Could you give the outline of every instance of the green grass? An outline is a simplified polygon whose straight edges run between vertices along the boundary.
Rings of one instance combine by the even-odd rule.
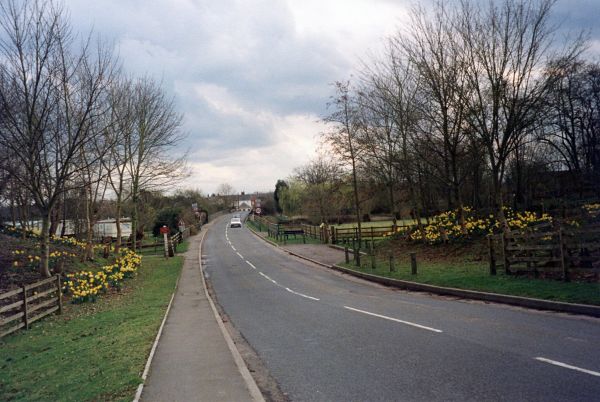
[[[297,235],[295,239],[293,235],[290,235],[286,241],[282,239],[276,239],[275,237],[267,236],[267,240],[268,239],[275,243],[280,245],[301,244],[322,244],[322,242],[318,239],[314,239],[307,236],[306,235],[305,242],[303,239],[301,235]]]
[[[296,235],[296,237],[293,235],[289,235],[287,241],[286,239],[285,243],[283,239],[277,239],[271,236],[267,236],[266,238],[274,243],[281,245],[290,244],[323,244],[319,239],[314,239],[308,236],[306,236],[304,241],[301,235]],[[250,229],[260,233],[259,225],[251,221],[247,221],[246,224]],[[263,231],[261,232],[265,233],[267,232],[266,227],[262,226]]]
[[[141,373],[183,264],[183,257],[179,256],[168,260],[158,257],[144,257],[142,266],[137,277],[125,283],[122,292],[102,297],[96,304],[67,305],[63,315],[52,317],[35,324],[30,330],[19,332],[0,341],[0,399],[20,401],[47,401],[132,400],[136,389],[141,380]]]
[[[376,261],[376,269],[372,270],[370,257],[362,256],[361,260],[362,266],[360,271],[386,277],[440,286],[474,290],[495,293],[567,302],[600,305],[600,283],[573,282],[567,283],[554,280],[509,276],[499,271],[496,276],[490,276],[487,266],[476,262],[452,263],[422,262],[418,263],[418,272],[416,276],[411,274],[409,261],[401,261],[395,263],[396,272],[389,272],[389,261]],[[352,269],[358,268],[351,264],[341,264]]]

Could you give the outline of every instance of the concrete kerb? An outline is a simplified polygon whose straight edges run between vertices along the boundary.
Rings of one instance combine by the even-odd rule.
[[[600,317],[600,306],[582,304],[559,302],[523,297],[484,292],[437,286],[408,281],[382,277],[357,271],[337,265],[327,265],[290,251],[256,233],[253,228],[249,228],[255,235],[276,247],[280,248],[290,254],[322,266],[377,283],[406,290],[423,292],[456,297],[511,305],[540,310],[545,310],[591,316],[596,317]],[[331,247],[344,250],[341,247],[329,245]]]
[[[204,235],[200,241],[198,258],[201,272],[200,274],[204,291],[213,312],[214,316],[223,335],[241,375],[244,380],[253,400],[259,402],[265,402],[264,398],[239,352],[225,326],[208,291],[205,280],[202,259],[202,251]]]

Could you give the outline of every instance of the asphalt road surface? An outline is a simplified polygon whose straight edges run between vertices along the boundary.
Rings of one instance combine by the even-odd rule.
[[[211,282],[220,305],[261,359],[284,392],[294,401],[456,400],[557,401],[573,400],[584,401],[600,401],[600,319],[528,310],[499,305],[465,301],[395,290],[348,277],[290,256],[258,239],[246,228],[228,228],[229,217],[225,216],[209,230],[203,248],[205,274]]]

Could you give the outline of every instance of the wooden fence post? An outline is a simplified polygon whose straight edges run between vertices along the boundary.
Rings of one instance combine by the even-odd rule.
[[[62,295],[61,282],[61,278],[60,274],[57,274],[56,277],[57,282],[56,285],[57,285],[58,299],[59,315],[61,315],[63,311]]]
[[[23,309],[23,320],[25,327],[25,329],[29,329],[28,311],[27,304],[27,289],[26,285],[23,285],[22,288]]]
[[[371,260],[371,266],[372,270],[375,270],[376,268],[376,263],[375,254],[372,252],[370,256]]]
[[[345,259],[345,263],[348,264],[349,262],[349,251],[347,246],[344,247]]]
[[[395,271],[394,262],[394,257],[391,253],[389,256],[389,270],[390,272],[394,272]]]
[[[491,234],[487,236],[488,240],[489,258],[489,270],[491,276],[496,275],[496,264],[494,248],[493,239],[492,235]]]
[[[410,253],[411,265],[411,273],[412,275],[416,275],[417,273],[417,265],[416,254],[417,253],[414,252]]]

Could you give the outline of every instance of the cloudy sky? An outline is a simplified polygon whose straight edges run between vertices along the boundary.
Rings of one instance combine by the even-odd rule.
[[[313,159],[323,127],[319,120],[327,113],[326,104],[332,92],[331,82],[349,78],[368,55],[379,52],[384,38],[394,33],[406,20],[412,0],[82,0],[64,0],[76,30],[84,33],[92,28],[104,38],[114,43],[127,71],[135,75],[150,75],[161,81],[166,91],[173,95],[180,110],[185,116],[184,130],[188,135],[186,142],[192,174],[184,186],[208,193],[215,192],[220,183],[228,183],[238,191],[254,192],[273,189],[277,179],[289,177],[293,169]],[[560,0],[555,8],[555,19],[566,29],[591,29],[593,51],[600,55],[600,29],[594,29],[600,19],[600,0]]]

